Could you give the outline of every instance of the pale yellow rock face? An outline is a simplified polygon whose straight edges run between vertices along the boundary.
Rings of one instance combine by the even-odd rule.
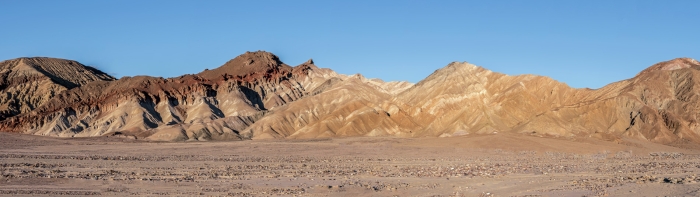
[[[512,132],[542,136],[558,136],[562,137],[583,136],[614,140],[624,137],[632,137],[660,143],[672,143],[685,140],[698,143],[697,117],[683,110],[697,111],[696,93],[692,93],[700,64],[691,59],[679,59],[659,64],[663,68],[652,71],[646,70],[635,78],[614,83],[597,90],[573,88],[547,77],[530,75],[510,76],[493,72],[471,64],[455,62],[437,71],[419,83],[394,92],[383,90],[371,82],[365,82],[361,76],[350,77],[359,80],[343,80],[326,92],[302,99],[278,110],[273,111],[247,129],[256,138],[308,138],[350,136],[399,136],[404,137],[435,136],[444,137],[474,134],[495,134],[499,132]]]
[[[246,132],[253,133],[253,138],[283,137],[296,138],[311,138],[345,136],[377,136],[400,135],[410,136],[410,129],[419,125],[401,121],[410,120],[407,115],[396,107],[391,109],[391,103],[383,103],[392,100],[392,95],[386,92],[377,89],[373,84],[369,84],[358,78],[349,78],[340,82],[334,87],[319,94],[301,99],[273,111],[251,126]],[[388,111],[395,112],[391,115]]]
[[[530,120],[550,111],[554,108],[571,105],[582,100],[580,90],[573,89],[563,84],[546,77],[529,75],[511,76],[493,72],[477,66],[466,63],[453,63],[444,68],[437,71],[426,79],[407,91],[399,95],[399,99],[415,108],[413,114],[421,120],[426,127],[425,134],[430,136],[456,133],[460,135],[471,133],[489,133],[509,131],[520,128],[531,123]],[[537,130],[541,133],[564,135],[558,128],[553,127],[545,130]]]
[[[273,54],[259,51],[245,53],[220,67],[197,74],[167,79],[142,76],[114,80],[110,76],[72,61],[48,59],[16,59],[0,63],[4,95],[0,99],[2,118],[0,128],[5,131],[65,137],[115,135],[124,135],[159,141],[226,140],[278,138],[318,138],[355,136],[442,137],[507,132],[538,136],[591,137],[612,140],[629,137],[667,144],[700,143],[698,82],[694,79],[700,77],[700,63],[693,59],[681,58],[653,65],[633,78],[613,83],[597,90],[573,88],[547,77],[531,75],[509,76],[464,62],[451,63],[416,84],[368,79],[359,74],[345,75],[315,66],[312,60],[294,67],[284,64]]]

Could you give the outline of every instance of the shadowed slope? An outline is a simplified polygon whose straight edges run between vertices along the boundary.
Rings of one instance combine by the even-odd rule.
[[[19,114],[28,112],[42,105],[54,96],[66,90],[81,86],[94,81],[112,81],[114,78],[96,69],[86,66],[74,61],[53,58],[35,57],[33,58],[19,58],[0,62],[0,121]]]
[[[539,136],[591,137],[622,142],[621,138],[630,137],[659,143],[679,145],[700,142],[700,102],[699,91],[700,63],[693,59],[681,58],[659,63],[642,71],[634,78],[613,83],[597,90],[572,88],[548,77],[529,75],[508,76],[467,63],[454,62],[435,72],[415,85],[405,82],[386,82],[376,79],[368,79],[359,74],[353,75],[338,74],[329,69],[317,68],[312,59],[295,67],[284,64],[273,54],[262,51],[245,53],[212,70],[206,70],[198,74],[166,79],[145,76],[127,77],[115,81],[105,74],[72,61],[43,58],[10,60],[0,63],[2,69],[0,81],[7,97],[0,97],[4,105],[0,130],[43,135],[65,136],[132,135],[136,137],[168,141],[225,139],[314,138],[351,136],[443,137],[508,132]]]
[[[331,84],[326,90],[314,95],[294,102],[273,111],[262,119],[251,126],[246,132],[251,133],[254,139],[271,138],[310,138],[356,136],[399,136],[408,137],[413,136],[412,130],[421,127],[412,121],[410,116],[391,103],[393,96],[380,88],[357,77],[350,77],[343,80],[335,78],[327,81]]]
[[[186,75],[179,77],[166,79],[145,76],[127,77],[111,82],[92,83],[60,93],[44,105],[28,113],[24,113],[0,123],[2,130],[45,135],[66,136],[93,136],[119,134],[141,137],[152,137],[159,140],[175,140],[225,138],[241,138],[237,133],[262,116],[266,108],[272,108],[303,97],[307,93],[297,79],[306,77],[306,73],[314,67],[311,62],[292,68],[277,61],[275,56],[266,52],[245,53],[216,70],[220,75],[209,79],[200,75]],[[248,60],[266,65],[267,67],[252,69],[245,68]]]

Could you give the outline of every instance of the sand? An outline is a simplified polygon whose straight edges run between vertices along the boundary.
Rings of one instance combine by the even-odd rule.
[[[77,195],[216,196],[606,196],[700,196],[700,177],[695,175],[700,171],[700,151],[673,147],[626,139],[620,142],[601,141],[588,138],[552,138],[515,134],[470,135],[446,138],[398,138],[366,137],[300,140],[261,140],[194,142],[149,142],[117,137],[79,138],[64,139],[7,133],[0,133],[0,196],[73,196]]]

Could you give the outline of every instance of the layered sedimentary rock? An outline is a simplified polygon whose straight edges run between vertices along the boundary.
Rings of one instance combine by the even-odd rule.
[[[242,54],[216,69],[203,71],[202,73],[166,79],[146,76],[126,77],[113,81],[113,77],[103,74],[106,80],[87,83],[88,77],[79,76],[82,81],[64,77],[79,71],[59,69],[62,73],[53,74],[53,81],[68,81],[66,88],[56,91],[37,88],[42,91],[53,91],[54,93],[32,107],[0,122],[3,131],[66,137],[113,135],[124,135],[168,141],[179,140],[242,139],[250,138],[250,134],[239,133],[271,110],[309,95],[321,92],[335,78],[348,78],[326,69],[318,69],[311,60],[295,67],[288,66],[271,53],[259,51]],[[17,96],[30,96],[18,92]],[[18,70],[8,69],[11,74]],[[53,64],[41,65],[47,67]],[[17,83],[23,85],[28,83]]]
[[[570,137],[592,137],[613,140],[629,137],[667,144],[684,143],[700,143],[698,82],[694,79],[700,77],[700,63],[693,59],[681,58],[655,64],[631,79],[616,82],[599,89],[576,89],[547,77],[531,75],[509,76],[464,62],[455,62],[435,72],[415,85],[407,82],[386,82],[376,79],[368,79],[359,74],[343,75],[324,68],[319,68],[310,60],[294,67],[285,64],[270,52],[246,52],[215,69],[197,74],[165,79],[145,76],[125,77],[117,80],[101,72],[73,61],[44,58],[21,58],[0,63],[2,88],[0,130],[4,131],[65,137],[76,136],[127,135],[154,140],[176,141],[187,140],[342,137],[349,136],[445,137],[474,134],[495,134],[499,132],[512,132],[532,135]]]
[[[96,81],[111,81],[116,79],[98,70],[88,66],[83,65],[75,61],[61,59],[37,57],[38,58],[21,58],[0,62],[0,121],[22,113],[26,113],[37,108],[58,94],[66,90],[71,89]]]

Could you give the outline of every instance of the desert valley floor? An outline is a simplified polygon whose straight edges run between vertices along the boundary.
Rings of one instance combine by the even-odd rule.
[[[259,140],[204,142],[148,142],[118,137],[80,138],[65,139],[7,133],[0,133],[0,196],[148,195],[182,196],[509,196],[700,196],[700,155],[698,149],[679,148],[633,140],[625,140],[614,142],[574,138],[553,138],[516,134],[471,135],[446,138],[396,138],[366,137],[301,140]]]

